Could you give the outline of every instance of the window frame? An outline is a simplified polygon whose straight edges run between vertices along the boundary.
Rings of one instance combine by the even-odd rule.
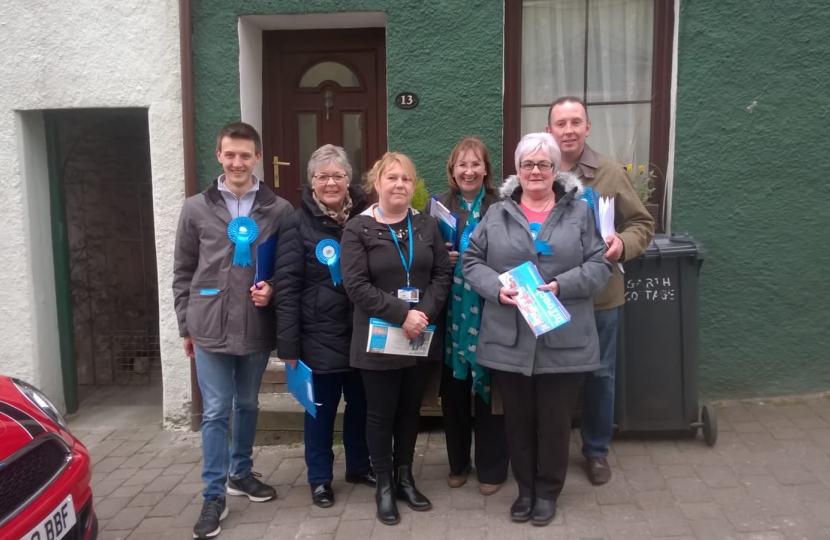
[[[668,164],[670,127],[671,123],[671,95],[674,28],[674,0],[654,0],[654,15],[651,117],[650,128],[649,156],[650,164],[655,169],[654,191],[649,201],[659,205],[659,216],[663,212],[665,188],[665,176]],[[522,55],[522,18],[523,0],[504,0],[504,57],[503,142],[503,177],[516,173],[512,157],[521,136],[521,77]],[[657,222],[657,228],[662,229],[661,224]]]

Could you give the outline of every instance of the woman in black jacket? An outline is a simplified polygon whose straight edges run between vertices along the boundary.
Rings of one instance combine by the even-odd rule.
[[[503,414],[492,414],[490,371],[477,364],[475,355],[480,327],[482,300],[466,283],[461,272],[459,256],[466,246],[466,240],[492,204],[498,202],[488,150],[482,141],[476,137],[468,137],[461,140],[451,152],[446,168],[449,190],[436,198],[458,217],[458,241],[456,245],[447,244],[451,262],[455,268],[453,285],[446,306],[446,322],[445,353],[442,373],[440,394],[450,472],[447,482],[452,489],[465,485],[471,466],[472,432],[475,431],[475,467],[480,492],[484,495],[493,495],[507,479],[509,462]],[[475,392],[473,417],[470,395],[471,390]],[[431,198],[425,209],[426,214],[432,202]]]
[[[305,457],[313,503],[324,508],[335,504],[332,488],[334,455],[332,450],[334,425],[341,392],[346,400],[344,419],[344,442],[346,457],[346,482],[375,486],[375,479],[370,467],[366,435],[366,402],[361,376],[349,366],[349,352],[352,330],[351,320],[353,307],[341,282],[337,263],[327,264],[339,244],[346,221],[363,211],[367,206],[366,194],[360,186],[350,185],[352,169],[342,148],[327,144],[312,153],[308,166],[309,186],[304,187],[301,206],[284,221],[279,235],[275,273],[278,355],[296,368],[297,359],[302,359],[312,370],[317,416],[305,415]]]
[[[366,391],[367,407],[367,435],[372,465],[377,477],[377,517],[384,524],[397,524],[400,520],[395,498],[403,499],[412,510],[422,511],[431,509],[431,502],[416,489],[411,469],[418,430],[421,400],[426,382],[426,361],[441,356],[436,353],[421,357],[367,352],[370,322],[374,318],[401,327],[405,338],[417,344],[429,324],[435,324],[445,304],[453,275],[448,253],[435,220],[410,208],[417,173],[408,157],[400,153],[388,152],[373,166],[367,182],[377,192],[379,202],[348,223],[344,231],[342,257],[344,285],[355,306],[350,358],[352,367],[360,369]]]

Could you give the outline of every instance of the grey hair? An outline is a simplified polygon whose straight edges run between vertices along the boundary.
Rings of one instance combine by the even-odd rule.
[[[547,153],[554,166],[554,171],[558,171],[561,163],[561,152],[554,138],[550,133],[543,132],[531,133],[524,136],[519,143],[515,152],[515,164],[517,172],[520,170],[520,163],[524,157],[540,151]]]
[[[308,163],[308,183],[313,186],[313,177],[317,169],[329,163],[333,163],[342,167],[345,171],[349,184],[352,179],[352,168],[350,164],[345,150],[341,147],[329,144],[326,144],[313,152]]]

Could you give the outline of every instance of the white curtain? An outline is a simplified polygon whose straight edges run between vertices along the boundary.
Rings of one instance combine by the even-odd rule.
[[[523,6],[522,43],[522,134],[545,129],[548,105],[560,96],[573,95],[586,100],[592,128],[587,142],[597,151],[616,158],[625,163],[648,164],[651,103],[606,103],[650,100],[652,83],[653,23],[653,0],[525,0]]]

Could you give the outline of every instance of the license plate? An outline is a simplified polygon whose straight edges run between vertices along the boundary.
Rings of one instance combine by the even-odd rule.
[[[23,536],[21,540],[59,540],[65,536],[76,523],[76,517],[71,494],[53,510],[48,517],[44,519],[41,523],[27,534]]]

